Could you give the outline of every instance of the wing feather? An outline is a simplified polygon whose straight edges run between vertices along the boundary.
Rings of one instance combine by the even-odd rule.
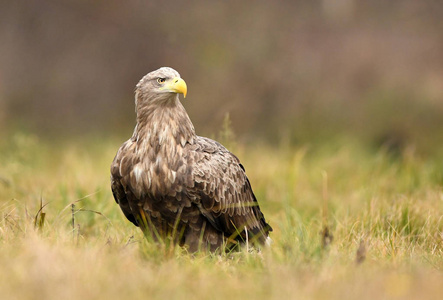
[[[120,207],[127,219],[133,223],[134,225],[138,226],[136,219],[131,210],[128,200],[127,194],[125,189],[122,184],[121,179],[127,174],[130,167],[128,160],[125,160],[126,156],[122,155],[123,151],[127,146],[129,141],[124,143],[117,153],[116,157],[111,165],[111,187],[115,201]]]
[[[265,220],[261,212],[244,169],[240,163],[238,158],[219,143],[210,139],[202,137],[197,137],[194,145],[189,146],[189,151],[187,155],[192,157],[187,163],[194,162],[192,166],[192,177],[196,185],[192,190],[199,195],[195,200],[201,212],[210,222],[217,229],[224,232],[229,236],[245,228],[253,234],[261,234],[263,239],[267,236],[267,232],[272,230]]]

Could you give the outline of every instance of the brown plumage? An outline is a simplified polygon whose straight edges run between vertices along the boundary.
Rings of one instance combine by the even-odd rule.
[[[179,99],[179,93],[186,95],[187,89],[186,84],[175,70],[164,67],[148,74],[137,84],[135,92],[136,118],[137,123],[132,137],[120,147],[111,166],[111,185],[114,197],[128,220],[141,228],[143,232],[156,240],[168,238],[174,242],[187,247],[192,252],[202,249],[215,250],[245,242],[263,244],[272,228],[266,223],[243,167],[237,157],[216,141],[196,135],[193,125]]]

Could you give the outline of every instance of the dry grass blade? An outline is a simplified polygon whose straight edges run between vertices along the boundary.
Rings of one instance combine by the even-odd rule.
[[[88,209],[81,208],[76,211],[77,212],[91,212],[95,214],[99,215],[104,218],[112,225],[112,221],[102,213],[101,212],[89,209]]]
[[[39,209],[36,214],[34,218],[34,228],[37,228],[38,230],[42,230],[44,225],[46,215],[47,214],[43,212],[43,208],[47,206],[50,203],[46,203],[44,206],[42,197],[40,197],[40,205]]]
[[[330,244],[331,244],[333,240],[333,236],[331,232],[330,231],[328,226],[324,226],[321,232],[321,236],[322,246],[323,249],[327,249]]]
[[[321,232],[321,240],[322,248],[325,249],[332,243],[333,239],[333,235],[330,230],[328,225],[329,221],[329,207],[328,200],[329,202],[328,183],[328,175],[326,171],[323,171],[322,174],[322,195],[323,201],[322,216],[323,228]]]
[[[356,253],[356,264],[361,264],[366,258],[366,247],[365,242],[362,238],[359,245],[359,246]]]

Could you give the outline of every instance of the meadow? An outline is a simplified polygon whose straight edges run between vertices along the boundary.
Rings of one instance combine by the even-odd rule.
[[[188,254],[184,249],[153,245],[145,240],[141,232],[126,220],[112,197],[109,181],[109,165],[123,139],[94,137],[52,141],[34,135],[17,132],[4,136],[0,144],[0,299],[439,299],[443,293],[443,159],[442,153],[421,154],[412,146],[407,146],[398,151],[385,147],[373,147],[349,138],[338,138],[330,142],[292,145],[283,141],[271,146],[267,144],[228,143],[242,161],[265,216],[274,229],[270,248],[215,255],[206,253]]]

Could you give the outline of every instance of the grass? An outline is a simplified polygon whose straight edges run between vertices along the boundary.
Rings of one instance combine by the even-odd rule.
[[[280,146],[231,144],[244,164],[265,216],[274,229],[272,247],[257,251],[217,255],[202,253],[190,256],[181,248],[159,248],[146,241],[141,232],[127,221],[113,200],[109,185],[109,166],[122,140],[112,139],[93,139],[50,142],[31,135],[17,133],[4,138],[0,145],[0,293],[2,299],[172,299],[438,299],[443,293],[443,161],[441,155],[419,156],[411,146],[396,154],[384,149],[372,149],[352,140],[340,139],[324,145]]]

